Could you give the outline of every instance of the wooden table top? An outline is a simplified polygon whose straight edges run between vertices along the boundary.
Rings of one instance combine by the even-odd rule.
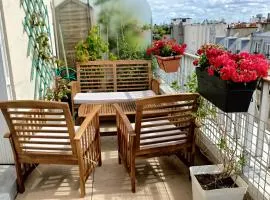
[[[106,118],[107,117],[112,117],[116,116],[116,112],[112,104],[102,104],[102,106],[99,113],[99,116],[102,117]],[[131,101],[133,102],[126,102],[118,103],[119,105],[123,110],[125,114],[130,115],[135,115],[136,111],[136,106],[135,101]],[[78,112],[78,116],[81,117],[86,117],[91,111],[95,105],[96,104],[82,104],[79,108]]]

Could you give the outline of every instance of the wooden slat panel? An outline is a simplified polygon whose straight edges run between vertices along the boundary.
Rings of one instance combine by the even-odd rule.
[[[13,123],[14,126],[23,126],[30,127],[28,126],[33,127],[65,127],[68,125],[64,124],[53,124],[49,123],[51,124],[45,123],[40,124],[42,123],[38,124],[39,123]]]
[[[87,89],[91,90],[95,87],[94,92],[103,91],[111,91],[111,88],[108,90],[105,89],[113,85],[113,91],[131,91],[146,90],[150,88],[150,81],[149,77],[151,76],[149,68],[152,65],[149,65],[150,61],[136,60],[128,61],[130,60],[122,60],[118,61],[91,61],[86,63],[82,63],[78,64],[77,72],[78,80],[82,87],[82,91],[87,92]]]
[[[11,117],[11,120],[25,120],[23,121],[27,120],[40,121],[60,121],[58,122],[62,121],[66,121],[65,120],[64,118],[47,118],[49,117],[43,118],[29,117]]]
[[[158,137],[147,139],[141,139],[141,140],[140,144],[143,145],[155,144],[167,142],[178,141],[187,139],[187,136],[185,135],[181,135],[177,134],[179,135],[174,135],[162,137]]]

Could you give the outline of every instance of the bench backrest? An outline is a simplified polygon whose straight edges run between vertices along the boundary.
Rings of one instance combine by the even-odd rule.
[[[68,104],[64,103],[43,101],[25,100],[20,101],[16,101],[0,102],[0,108],[5,118],[11,134],[12,140],[16,153],[24,158],[28,156],[29,159],[33,155],[39,156],[72,155],[77,155],[74,140],[73,141],[75,135],[74,124],[69,109]]]
[[[80,86],[80,92],[107,92],[128,91],[132,91],[147,90],[151,88],[152,71],[151,70],[151,61],[147,60],[119,60],[115,61],[90,61],[86,63],[78,63],[76,67],[77,67],[77,80]]]

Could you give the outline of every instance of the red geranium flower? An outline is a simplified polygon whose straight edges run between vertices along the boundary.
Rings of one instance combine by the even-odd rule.
[[[177,41],[173,40],[168,40],[166,37],[166,40],[162,40],[154,41],[152,47],[149,47],[146,52],[148,56],[149,55],[158,55],[164,57],[170,56],[183,55],[187,46],[188,45],[184,44],[181,45],[175,42]]]
[[[226,80],[236,82],[245,82],[245,83],[257,80],[257,79],[264,77],[268,75],[269,62],[263,55],[259,54],[251,54],[247,52],[243,52],[238,54],[234,54],[225,50],[221,47],[217,45],[207,44],[209,45],[204,45],[196,52],[200,55],[199,59],[194,61],[193,63],[195,66],[200,65],[200,67],[207,71],[210,76],[216,75],[220,77],[222,80]]]

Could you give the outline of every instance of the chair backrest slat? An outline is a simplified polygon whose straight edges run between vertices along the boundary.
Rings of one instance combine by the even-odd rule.
[[[157,146],[161,140],[169,142],[177,139],[178,142],[180,139],[187,140],[193,140],[193,135],[195,119],[194,112],[196,112],[198,107],[198,100],[199,94],[189,93],[181,93],[183,94],[169,95],[165,95],[137,100],[136,103],[137,108],[136,109],[135,129],[136,137],[136,149],[139,150],[141,143],[141,139],[144,138],[143,144],[153,144]],[[181,133],[186,134],[186,137],[180,137]],[[147,139],[149,138],[156,138],[152,141]]]
[[[61,155],[64,154],[77,155],[75,145],[73,139],[75,135],[74,125],[72,119],[67,103],[27,100],[25,101],[18,101],[0,102],[0,107],[9,127],[17,154],[20,155],[35,154],[44,154],[48,153],[53,155],[57,154]]]

